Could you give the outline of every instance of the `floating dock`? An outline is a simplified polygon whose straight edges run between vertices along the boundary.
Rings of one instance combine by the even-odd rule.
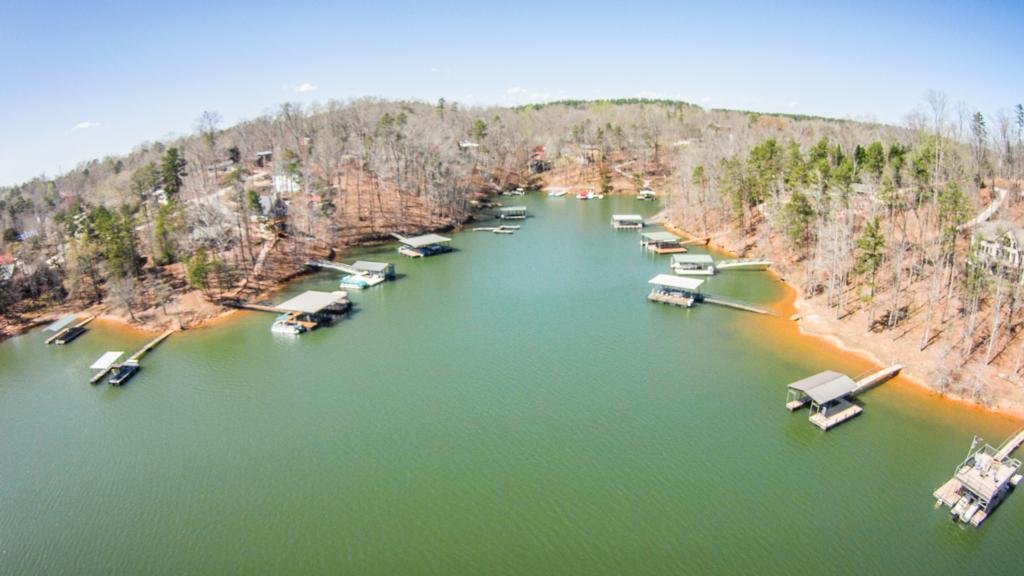
[[[621,230],[638,230],[644,227],[644,220],[642,216],[637,214],[614,214],[611,218],[611,224],[614,229]]]
[[[859,415],[863,412],[863,407],[851,402],[852,398],[861,393],[877,386],[897,375],[902,369],[901,365],[896,364],[873,373],[855,382],[849,376],[833,371],[825,371],[793,383],[787,386],[787,396],[786,409],[793,412],[810,403],[810,412],[809,421],[816,426],[825,431]]]
[[[85,326],[97,316],[90,316],[73,325],[72,323],[79,319],[77,315],[69,315],[47,326],[44,330],[56,333],[45,340],[45,344],[52,344],[63,345],[71,342],[86,332]]]
[[[691,307],[700,295],[699,289],[704,280],[685,278],[667,274],[659,274],[648,281],[654,287],[648,296],[648,300],[687,308]]]
[[[932,493],[937,505],[950,508],[952,519],[977,527],[989,517],[1008,495],[1021,481],[1021,461],[1010,457],[1013,452],[1024,443],[1024,428],[1006,440],[998,449],[988,444],[981,444],[981,438],[975,437],[966,459],[956,467],[952,478]]]
[[[661,231],[663,232],[651,232],[641,234],[640,246],[645,250],[659,254],[667,254],[684,253],[688,250],[681,242],[679,237],[674,234]]]
[[[701,275],[710,276],[716,274],[716,268],[713,258],[707,254],[677,254],[672,256],[671,268],[678,275]]]
[[[319,291],[307,291],[278,305],[251,304],[238,302],[225,303],[229,307],[239,309],[274,313],[279,314],[271,326],[271,331],[276,333],[299,334],[332,322],[336,316],[346,314],[353,306],[344,291],[327,292]]]
[[[378,285],[388,280],[393,280],[396,276],[394,264],[388,263],[365,261],[357,261],[350,265],[343,263],[324,260],[311,260],[306,263],[307,267],[336,270],[347,274],[341,279],[340,287],[345,288],[363,289]]]
[[[491,227],[477,227],[472,229],[472,231],[483,232],[491,232],[497,234],[504,234],[508,235],[513,234],[520,229],[520,225],[501,225],[503,226]]]
[[[167,330],[149,342],[130,356],[123,363],[117,364],[118,359],[125,353],[118,351],[110,351],[105,353],[89,367],[97,371],[90,380],[90,384],[98,384],[108,373],[112,373],[108,382],[114,386],[119,386],[130,379],[141,369],[140,362],[143,356],[152,350],[172,334],[175,330]]]
[[[431,256],[452,251],[448,243],[452,239],[435,234],[428,234],[412,237],[405,237],[397,234],[393,234],[403,245],[397,250],[400,254],[414,258],[419,258]]]
[[[525,220],[528,215],[526,206],[509,206],[500,208],[498,217],[503,220]]]

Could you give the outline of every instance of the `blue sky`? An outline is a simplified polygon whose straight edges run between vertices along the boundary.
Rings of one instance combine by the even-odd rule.
[[[80,161],[128,151],[137,144],[189,131],[202,110],[220,111],[227,123],[259,115],[286,101],[309,102],[369,95],[434,101],[440,97],[469,104],[514,104],[543,99],[647,96],[679,98],[707,106],[900,121],[933,88],[988,114],[1024,101],[1024,44],[1018,28],[1024,20],[1024,2],[674,2],[479,2],[260,2],[63,2],[41,1],[8,4],[0,23],[0,185],[72,168]]]

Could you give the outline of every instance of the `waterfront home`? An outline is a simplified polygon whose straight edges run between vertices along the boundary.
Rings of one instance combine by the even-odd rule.
[[[673,256],[671,265],[674,272],[680,275],[715,275],[716,269],[712,257],[707,254],[678,254]]]
[[[611,224],[614,229],[640,229],[644,226],[643,216],[636,214],[614,214],[611,218]]]
[[[398,250],[400,254],[411,257],[416,258],[426,257],[451,251],[451,247],[447,245],[452,239],[435,234],[428,234],[412,237],[405,237],[395,234],[396,238],[403,244]]]
[[[978,227],[975,234],[972,238],[972,244],[990,271],[1012,278],[1016,281],[1020,282],[1024,281],[1024,229],[1004,220],[997,220],[984,223]]]
[[[503,207],[499,209],[499,218],[505,220],[522,220],[527,218],[527,208],[524,206],[509,206],[507,207]]]
[[[658,254],[666,254],[683,253],[687,252],[687,248],[682,245],[678,236],[668,232],[651,232],[642,234],[640,243],[646,250],[654,252]]]
[[[699,288],[705,281],[691,278],[686,278],[665,274],[659,274],[648,281],[653,287],[648,296],[648,300],[657,302],[686,307],[691,307],[700,296]]]

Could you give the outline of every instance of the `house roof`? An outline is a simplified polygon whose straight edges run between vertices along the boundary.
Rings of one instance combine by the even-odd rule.
[[[318,291],[307,291],[276,306],[276,308],[296,312],[311,314],[319,312],[325,308],[343,301],[347,298],[347,293],[343,291],[326,292]]]
[[[404,244],[414,248],[418,248],[440,243],[448,242],[452,239],[435,234],[425,234],[425,235],[401,238],[400,241]]]
[[[679,254],[672,257],[673,264],[713,264],[714,262],[712,257],[707,254]]]
[[[981,224],[978,228],[978,234],[982,236],[985,240],[995,241],[1004,235],[1008,233],[1012,235],[1018,245],[1024,245],[1024,228],[1017,226],[1013,223],[1005,220],[993,220]]]
[[[14,263],[14,257],[9,254],[0,254],[0,265],[6,265]]]
[[[703,280],[667,274],[660,274],[649,280],[649,284],[689,291],[695,291],[703,284]]]
[[[635,222],[639,222],[643,220],[643,216],[636,214],[612,214],[612,220],[616,221]]]
[[[667,232],[651,232],[647,233],[643,233],[641,236],[644,240],[652,242],[672,242],[677,241],[681,238],[671,233]]]

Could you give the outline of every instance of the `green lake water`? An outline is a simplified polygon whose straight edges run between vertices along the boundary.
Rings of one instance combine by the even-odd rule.
[[[892,382],[863,396],[865,414],[825,434],[784,407],[786,383],[830,367],[857,376],[870,366],[809,339],[777,336],[788,322],[704,304],[689,310],[646,302],[647,279],[668,269],[668,257],[643,253],[636,232],[611,230],[612,212],[653,214],[657,206],[622,197],[586,202],[533,195],[521,200],[533,214],[514,237],[468,232],[454,235],[455,253],[419,260],[402,259],[390,245],[362,257],[397,261],[400,280],[352,295],[356,312],[336,325],[294,339],[269,332],[274,315],[248,312],[217,326],[173,336],[143,360],[143,371],[121,389],[90,386],[88,365],[106,350],[134,350],[144,339],[97,327],[67,347],[46,346],[40,330],[0,344],[0,574],[860,574],[1020,574],[1024,541],[1024,495],[1013,494],[979,530],[950,523],[947,511],[933,509],[932,491],[949,477],[976,433],[998,444],[1018,423],[956,406]],[[781,298],[784,287],[769,274],[732,272],[709,279],[705,291],[764,304]],[[320,273],[289,287],[277,300],[306,289],[337,289],[337,273]]]

